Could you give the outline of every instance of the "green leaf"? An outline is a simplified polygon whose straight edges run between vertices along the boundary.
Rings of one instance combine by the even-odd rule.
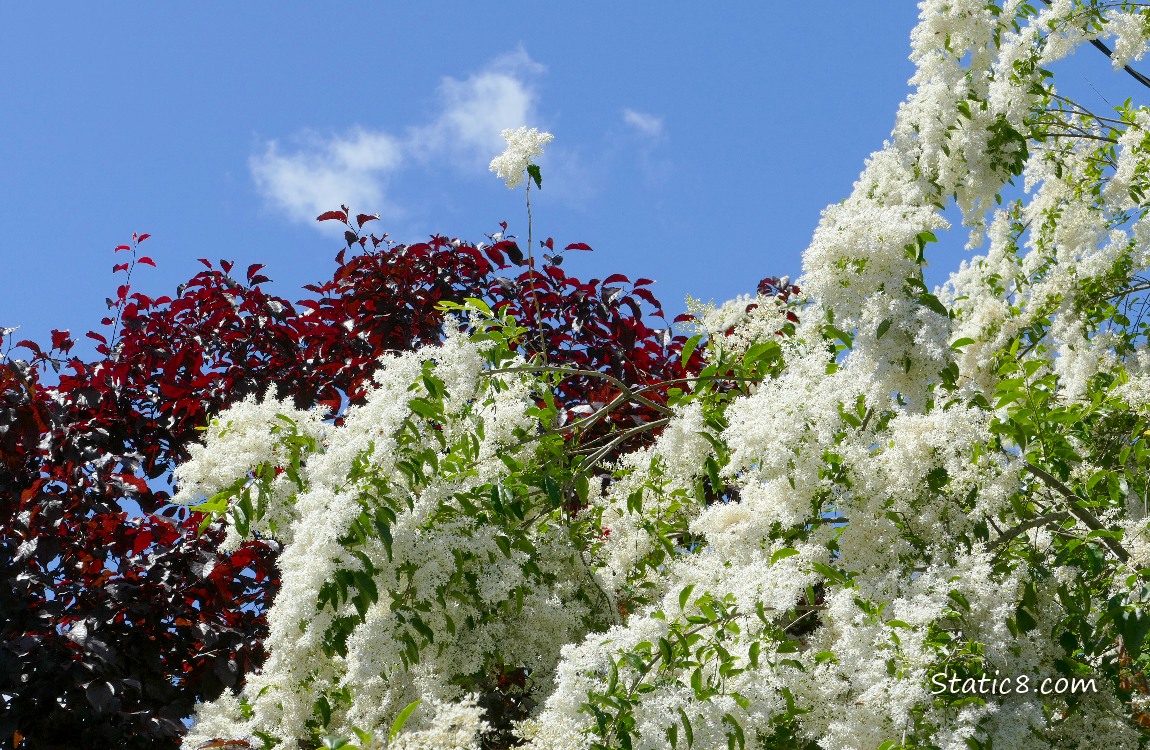
[[[919,304],[945,317],[949,317],[949,312],[947,309],[936,296],[930,293],[924,293],[918,297]]]
[[[683,708],[679,706],[678,710],[684,727],[684,733],[687,743],[688,748],[693,747],[693,732],[691,724]]]
[[[1133,659],[1137,659],[1142,652],[1143,646],[1147,635],[1150,631],[1150,617],[1142,609],[1125,610],[1120,617],[1116,619],[1115,624],[1123,638],[1123,642],[1127,651]]]
[[[694,583],[684,588],[679,595],[680,610],[685,610],[686,608],[687,602],[694,588]]]
[[[840,341],[848,349],[852,347],[853,343],[853,337],[848,333],[832,325],[828,325],[824,326],[824,334]]]
[[[326,696],[322,696],[315,702],[313,711],[319,714],[321,725],[325,727],[330,723],[331,717],[331,708]]]
[[[672,646],[667,639],[660,637],[658,643],[661,656],[665,667],[669,668],[674,659]]]
[[[389,562],[393,562],[393,554],[392,552],[393,540],[389,524],[377,515],[375,519],[375,526],[380,538],[384,545],[388,558]]]
[[[423,398],[416,398],[409,400],[408,404],[411,410],[420,416],[426,419],[436,419],[439,415],[439,411],[433,403]]]
[[[1016,621],[1019,629],[1023,632],[1027,632],[1033,629],[1037,626],[1037,620],[1025,608],[1020,606],[1016,611]]]
[[[689,360],[703,338],[703,334],[698,334],[688,339],[683,348],[681,359],[683,365],[686,366]]]
[[[717,494],[721,493],[723,488],[723,484],[719,475],[719,468],[713,456],[708,456],[705,461],[705,466],[708,478],[710,480],[712,491]]]
[[[417,615],[412,618],[411,623],[414,628],[430,643],[434,643],[434,631]]]
[[[393,723],[389,731],[389,744],[394,741],[404,725],[421,702],[422,699],[417,699],[402,710]]]
[[[832,581],[846,585],[850,585],[851,581],[839,571],[824,564],[813,561],[812,566],[815,571]]]
[[[537,188],[541,190],[541,177],[540,166],[533,164],[529,164],[527,167],[527,171],[532,180],[537,184]]]
[[[690,679],[691,686],[697,698],[702,698],[703,688],[703,677],[701,668],[696,668],[693,672]]]
[[[769,564],[772,565],[778,561],[786,558],[800,554],[799,551],[792,548],[781,548],[772,554],[770,558]]]
[[[892,323],[890,319],[883,319],[879,324],[876,331],[876,340],[880,340],[886,333],[889,329]]]
[[[723,715],[723,721],[732,725],[732,732],[728,734],[728,746],[729,750],[734,750],[737,743],[739,750],[745,750],[745,742],[744,731],[742,727],[735,717],[729,713]]]
[[[490,316],[492,315],[492,311],[487,302],[479,298],[469,297],[464,300],[471,307]]]

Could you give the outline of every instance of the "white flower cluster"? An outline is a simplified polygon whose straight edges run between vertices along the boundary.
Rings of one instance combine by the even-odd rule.
[[[1150,15],[1145,8],[1113,14],[1106,28],[1116,37],[1112,57],[1112,64],[1116,71],[1135,61],[1141,60],[1147,51],[1147,43],[1150,38]]]
[[[484,670],[492,659],[528,668],[541,683],[555,667],[561,645],[580,636],[589,610],[583,588],[591,585],[568,537],[556,528],[539,528],[529,539],[539,558],[499,546],[507,531],[463,510],[456,499],[507,476],[510,468],[495,456],[530,462],[532,454],[521,439],[538,428],[528,378],[520,374],[486,375],[482,350],[448,324],[444,345],[386,358],[364,405],[350,409],[342,427],[329,431],[322,451],[309,457],[304,468],[307,489],[287,499],[297,517],[279,560],[283,583],[269,615],[268,659],[260,673],[249,676],[241,698],[250,705],[250,718],[238,722],[231,699],[202,706],[184,747],[194,747],[231,722],[232,734],[264,732],[283,738],[287,749],[306,735],[320,699],[331,702],[330,730],[350,736],[353,726],[382,736],[398,711],[417,698],[442,704],[439,719],[418,711],[410,720],[411,737],[401,747],[467,747],[479,724],[474,705],[463,703],[458,679]],[[227,416],[247,439],[237,470],[276,454],[274,437],[266,433],[283,404],[245,404]],[[370,533],[356,548],[348,548],[347,535],[382,503],[396,509],[387,544],[379,533]],[[443,419],[434,424],[412,413],[412,399],[435,400],[431,388],[442,389]],[[224,453],[239,444],[213,432],[197,455],[201,474],[205,455]],[[351,591],[324,605],[323,594],[345,576],[354,578]],[[417,454],[425,458],[423,482],[413,491],[410,459]],[[379,592],[375,600],[363,606],[361,622],[353,595],[366,587]],[[332,655],[332,635],[353,618],[340,653]],[[434,635],[415,664],[409,645],[429,632]],[[473,445],[473,461],[453,464],[452,452],[468,450]],[[450,722],[439,721],[446,712],[459,714]],[[418,617],[421,631],[410,625]]]
[[[543,152],[543,147],[555,139],[551,133],[540,132],[535,128],[528,129],[524,126],[517,129],[506,129],[501,132],[501,136],[507,143],[507,149],[490,162],[490,171],[495,172],[497,176],[504,180],[507,187],[513,189],[522,183],[525,171]]]
[[[299,410],[289,401],[278,399],[273,384],[259,403],[251,395],[223,412],[210,422],[202,442],[189,445],[190,459],[177,467],[174,473],[178,488],[172,502],[183,504],[199,503],[243,480],[264,464],[281,470],[290,458],[281,437],[283,431],[290,428],[303,436],[322,442],[327,432],[324,409]],[[252,529],[266,533],[276,528],[282,540],[289,539],[291,524],[295,517],[293,508],[288,499],[295,491],[288,478],[281,474],[272,483],[273,499],[269,510]],[[222,547],[226,550],[236,549],[241,539],[232,517],[227,515],[228,529]]]
[[[190,459],[176,468],[175,477],[179,489],[172,500],[177,503],[189,504],[209,497],[247,475],[250,471],[264,463],[282,466],[288,455],[273,429],[280,423],[279,415],[283,415],[295,423],[304,434],[321,440],[327,431],[322,410],[298,410],[289,402],[277,398],[276,387],[272,384],[261,402],[249,396],[212,419],[201,442],[189,445]]]
[[[389,746],[391,750],[479,750],[479,736],[487,732],[488,724],[481,719],[482,710],[477,706],[477,696],[470,695],[455,703],[445,703],[441,701],[431,701],[431,708],[435,711],[435,715],[428,723],[428,728],[413,732],[403,732],[396,737],[396,741]]]
[[[687,296],[687,311],[697,319],[696,331],[707,336],[708,357],[714,359],[720,351],[736,357],[741,356],[755,343],[781,337],[781,330],[786,322],[785,311],[779,298],[763,295],[741,295],[717,307],[712,303],[704,303]]]

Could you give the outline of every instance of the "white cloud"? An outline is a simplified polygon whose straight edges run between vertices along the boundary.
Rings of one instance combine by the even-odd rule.
[[[499,57],[464,81],[446,76],[439,86],[440,109],[429,123],[410,127],[404,137],[361,128],[326,139],[305,133],[298,151],[283,153],[277,141],[267,142],[264,153],[251,156],[249,166],[256,188],[270,204],[296,221],[313,222],[316,215],[345,203],[357,210],[396,215],[400,210],[387,202],[386,189],[389,176],[413,158],[423,162],[443,158],[466,170],[485,173],[491,158],[503,149],[501,129],[537,125],[535,109],[536,96],[530,80],[545,69],[521,50]]]
[[[441,113],[431,124],[410,129],[408,140],[412,152],[424,157],[446,153],[470,167],[485,169],[491,158],[503,150],[505,144],[500,136],[502,129],[537,125],[535,110],[535,93],[530,84],[531,79],[544,70],[544,66],[532,61],[525,51],[521,49],[496,59],[481,71],[462,81],[448,77],[440,85]]]
[[[322,212],[347,204],[364,211],[384,210],[384,191],[387,175],[402,163],[403,155],[400,143],[385,133],[357,129],[344,136],[336,136],[325,142],[313,135],[305,138],[307,142],[304,148],[292,154],[282,154],[275,140],[268,142],[264,154],[250,157],[249,167],[257,188],[266,200],[297,221],[312,221]]]
[[[623,119],[625,123],[631,126],[644,135],[651,138],[658,138],[662,136],[663,132],[663,118],[652,115],[627,108],[623,110]]]

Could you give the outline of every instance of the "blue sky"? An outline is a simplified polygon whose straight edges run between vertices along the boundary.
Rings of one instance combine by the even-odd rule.
[[[301,285],[328,277],[343,240],[313,216],[346,201],[354,211],[382,214],[378,228],[405,242],[439,233],[479,242],[506,220],[512,232],[527,236],[522,188],[510,192],[486,166],[502,148],[499,129],[527,124],[556,134],[542,160],[544,189],[533,197],[535,236],[590,243],[596,252],[571,258],[565,268],[585,279],[617,272],[656,279],[654,290],[673,314],[682,311],[685,294],[719,302],[752,289],[759,277],[800,273],[800,258],[824,206],[846,197],[868,154],[883,145],[913,70],[906,56],[917,11],[912,2],[837,2],[814,4],[523,3],[347,4],[59,4],[49,13],[35,4],[5,4],[0,14],[0,100],[6,104],[0,122],[0,326],[22,325],[17,336],[45,340],[49,328],[69,328],[77,336],[96,326],[115,287],[112,249],[139,231],[153,235],[143,247],[160,267],[140,269],[133,288],[157,297],[198,271],[198,257],[266,263],[274,292],[298,300]],[[1089,49],[1074,64],[1083,96],[1122,98],[1143,93]],[[959,240],[930,269],[934,282],[957,264]]]

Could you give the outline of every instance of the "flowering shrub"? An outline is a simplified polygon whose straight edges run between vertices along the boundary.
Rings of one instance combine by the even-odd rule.
[[[333,278],[309,287],[310,297],[295,303],[267,293],[259,264],[239,273],[230,262],[211,263],[170,297],[153,298],[132,290],[132,273],[153,261],[139,252],[147,234],[118,249],[115,273],[122,279],[101,330],[87,334],[96,340],[99,357],[89,362],[69,354],[75,342],[67,331],[53,331],[51,347],[20,340],[31,360],[0,359],[0,666],[0,747],[10,742],[36,748],[175,747],[197,702],[218,698],[264,660],[265,611],[280,583],[276,540],[261,535],[242,542],[219,523],[196,535],[204,517],[172,504],[162,482],[177,464],[192,456],[208,414],[255,401],[274,383],[285,414],[297,414],[321,404],[338,425],[347,404],[361,404],[380,356],[442,340],[443,317],[436,304],[476,297],[517,315],[533,311],[520,347],[532,354],[546,347],[553,362],[599,374],[570,377],[553,394],[572,421],[604,396],[603,373],[646,386],[650,404],[665,404],[668,388],[653,385],[689,375],[702,363],[699,353],[683,360],[684,336],[672,336],[646,279],[579,280],[560,269],[565,254],[549,238],[543,264],[531,269],[512,236],[474,245],[435,236],[425,243],[398,246],[362,231],[373,217],[340,209],[320,218],[345,224],[348,249],[339,253]],[[587,440],[650,418],[652,405],[631,402],[586,430]],[[484,700],[495,709],[496,681],[517,677],[493,673]],[[628,445],[649,442],[653,433],[636,433]],[[52,367],[59,381],[48,385],[42,373]],[[268,515],[256,530],[269,530],[276,517]],[[0,337],[14,342],[12,329],[0,329]],[[517,716],[510,702],[500,709]],[[569,251],[590,250],[576,242]]]
[[[1150,741],[1148,569],[1150,565],[1150,365],[1145,308],[1150,109],[1124,104],[1113,117],[1097,115],[1057,93],[1049,66],[1084,43],[1115,36],[1117,69],[1146,50],[1150,15],[1138,5],[1059,0],[1045,3],[925,0],[911,44],[917,71],[889,142],[870,158],[850,197],[826,210],[805,257],[799,293],[782,280],[757,297],[697,311],[701,330],[682,350],[704,358],[698,374],[678,379],[647,420],[621,425],[585,450],[579,430],[647,392],[618,378],[611,399],[570,424],[549,396],[568,371],[525,349],[532,310],[496,310],[478,301],[447,306],[468,319],[468,336],[449,325],[446,344],[386,359],[374,388],[341,426],[312,435],[314,419],[267,398],[246,424],[261,463],[224,473],[226,442],[214,436],[180,474],[215,491],[205,509],[230,514],[245,497],[265,498],[262,512],[293,520],[282,562],[286,586],[270,612],[269,662],[238,694],[201,707],[188,747],[229,732],[266,747],[475,747],[487,742],[479,676],[497,667],[529,708],[514,728],[519,741],[538,750],[628,748],[1131,748]],[[985,247],[937,290],[926,288],[922,273],[948,198],[954,197],[975,247]],[[611,456],[629,437],[658,429],[658,437]],[[1012,200],[1005,187],[1018,176],[1027,196]]]

